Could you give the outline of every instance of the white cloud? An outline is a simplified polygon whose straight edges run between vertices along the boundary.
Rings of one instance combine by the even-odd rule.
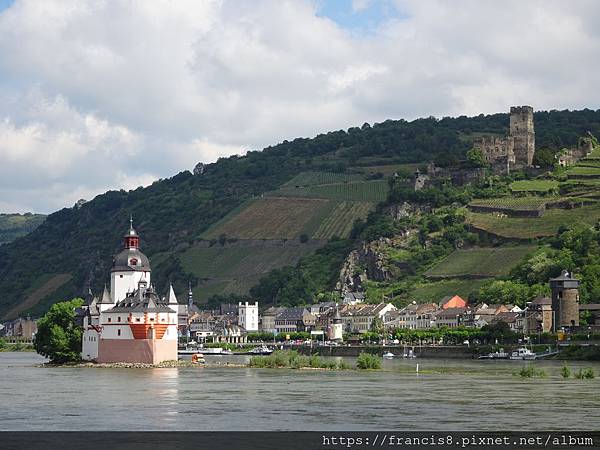
[[[504,111],[512,104],[533,104],[537,109],[598,107],[600,94],[596,88],[600,49],[600,4],[592,1],[520,1],[496,2],[396,1],[397,16],[391,15],[363,37],[319,14],[317,0],[213,1],[116,1],[18,0],[0,16],[0,209],[50,211],[112,188],[132,188],[229,154],[239,154],[287,139],[388,119]],[[370,1],[354,0],[352,10],[358,13],[369,7]]]

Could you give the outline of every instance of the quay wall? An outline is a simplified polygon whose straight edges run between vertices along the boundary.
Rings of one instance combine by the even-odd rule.
[[[333,356],[356,357],[362,352],[366,352],[381,355],[387,351],[399,356],[403,355],[406,347],[407,353],[410,348],[417,357],[425,358],[456,359],[472,359],[477,357],[478,353],[476,348],[464,346],[406,346],[393,346],[313,346],[315,347],[306,346],[294,347],[299,353],[307,355],[316,354],[320,356]]]

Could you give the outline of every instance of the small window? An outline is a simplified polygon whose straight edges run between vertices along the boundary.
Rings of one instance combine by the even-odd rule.
[[[121,278],[123,278],[123,275],[118,276]]]
[[[109,317],[108,320],[109,323],[113,320]]]
[[[136,322],[140,322],[142,320],[139,318],[140,317],[136,318]]]
[[[120,336],[121,336],[121,331],[119,328],[117,331],[117,335]]]
[[[130,261],[130,265],[132,266],[136,266],[138,262],[139,261],[135,258],[131,258]]]
[[[150,318],[150,321],[154,321],[155,319],[154,318]]]
[[[121,323],[121,318],[119,315],[117,319],[119,323],[120,321]]]

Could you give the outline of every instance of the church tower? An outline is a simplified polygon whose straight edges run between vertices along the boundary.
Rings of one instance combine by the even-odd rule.
[[[138,287],[139,281],[145,281],[146,285],[150,286],[150,275],[151,271],[148,258],[139,249],[139,236],[133,226],[133,220],[130,218],[130,228],[123,238],[124,242],[122,251],[114,257],[113,264],[111,271],[111,287],[110,296],[113,304],[124,299],[128,293],[134,292]]]
[[[509,135],[513,142],[514,161],[516,166],[523,167],[528,167],[533,165],[533,158],[535,151],[535,136],[533,114],[533,108],[530,106],[515,106],[510,108],[510,130]]]

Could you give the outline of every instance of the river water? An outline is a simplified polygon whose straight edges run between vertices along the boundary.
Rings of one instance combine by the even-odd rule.
[[[196,431],[249,430],[456,430],[471,431],[518,430],[597,429],[600,423],[600,379],[586,380],[562,379],[559,374],[562,362],[542,361],[532,363],[548,372],[548,378],[522,379],[512,374],[523,366],[523,362],[507,361],[385,360],[383,371],[325,371],[212,367],[144,369],[58,368],[38,367],[45,360],[34,353],[0,353],[0,430],[192,430]],[[208,363],[242,362],[245,357],[208,356]],[[570,368],[591,367],[600,375],[600,363],[570,362]],[[420,374],[415,373],[418,361]]]

